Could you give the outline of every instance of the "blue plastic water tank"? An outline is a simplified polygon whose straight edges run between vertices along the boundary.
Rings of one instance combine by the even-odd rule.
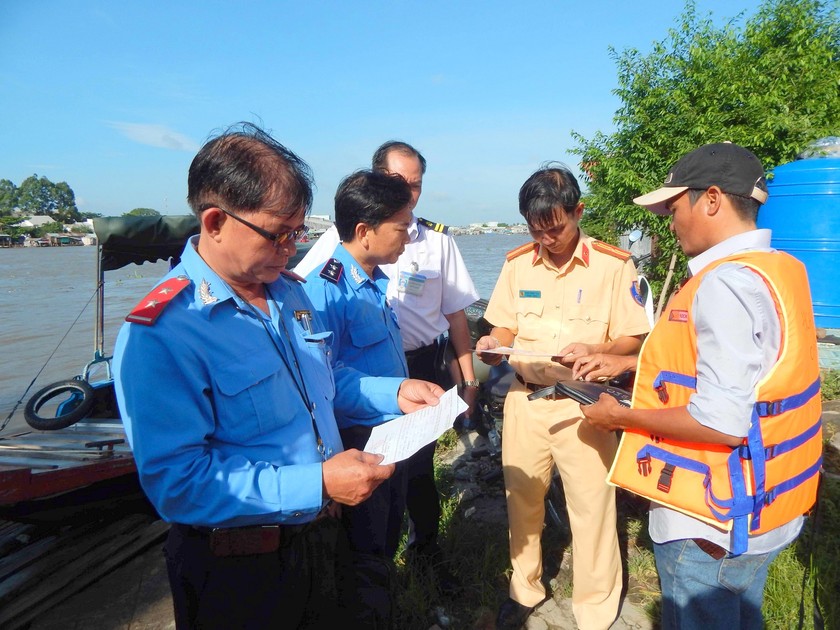
[[[840,329],[840,158],[830,157],[799,160],[776,167],[768,187],[770,195],[766,204],[759,210],[758,227],[772,229],[772,246],[798,258],[806,265],[812,296],[816,327]]]

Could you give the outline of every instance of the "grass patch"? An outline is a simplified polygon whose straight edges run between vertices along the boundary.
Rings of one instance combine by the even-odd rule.
[[[825,369],[821,371],[821,396],[823,401],[840,399],[840,370]]]
[[[443,496],[440,536],[440,543],[446,556],[451,562],[451,570],[460,581],[462,589],[459,593],[440,593],[431,571],[425,568],[407,564],[404,552],[405,536],[397,556],[397,608],[394,627],[407,630],[427,630],[432,624],[441,622],[440,615],[445,614],[451,628],[472,628],[495,619],[500,590],[506,595],[509,570],[507,528],[506,524],[490,523],[464,517],[464,507],[455,491],[450,468],[436,460],[436,476],[438,488]],[[484,492],[497,492],[503,494],[503,483],[499,481],[484,488]],[[439,453],[446,443],[438,445]]]

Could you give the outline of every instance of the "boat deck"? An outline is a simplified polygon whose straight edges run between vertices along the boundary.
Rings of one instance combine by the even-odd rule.
[[[0,437],[0,505],[40,498],[72,490],[85,485],[120,476],[135,471],[134,458],[128,445],[122,423],[118,420],[97,420],[79,422],[67,428],[55,431],[29,430]]]

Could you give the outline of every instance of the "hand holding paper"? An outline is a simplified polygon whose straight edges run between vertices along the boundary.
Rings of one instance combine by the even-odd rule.
[[[394,419],[373,429],[364,450],[370,453],[382,454],[384,458],[381,464],[388,464],[404,460],[426,445],[434,441],[448,429],[452,427],[457,416],[467,409],[467,405],[457,394],[457,388],[453,387],[440,397],[438,405],[430,406]]]

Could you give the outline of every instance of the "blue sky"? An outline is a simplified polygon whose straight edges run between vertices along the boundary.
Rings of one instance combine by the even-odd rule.
[[[137,207],[151,207],[165,214],[186,214],[186,175],[195,152],[212,132],[240,120],[258,122],[310,164],[317,180],[314,214],[332,214],[332,196],[341,177],[368,164],[373,150],[386,139],[404,139],[418,148],[430,162],[417,214],[453,225],[492,220],[518,222],[517,192],[524,179],[545,160],[562,160],[577,170],[571,131],[590,137],[597,131],[610,132],[616,108],[616,68],[608,48],[647,50],[673,27],[684,6],[675,0],[514,2],[394,1],[306,2],[223,0],[149,2],[101,0],[1,0],[0,13],[0,176],[18,185],[32,173],[71,185],[81,211],[116,216]],[[745,10],[750,16],[758,3],[741,0],[696,0],[698,12],[723,23]]]

